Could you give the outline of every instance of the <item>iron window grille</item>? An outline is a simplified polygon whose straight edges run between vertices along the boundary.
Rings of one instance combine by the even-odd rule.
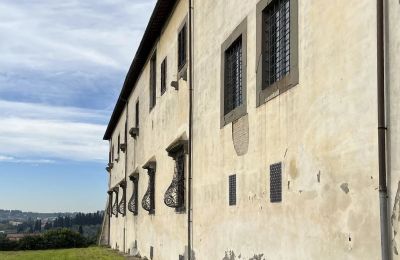
[[[118,216],[118,199],[119,201],[118,195],[119,189],[120,188],[116,187],[112,190],[115,192],[115,200],[114,204],[112,208],[112,214],[116,216],[117,218]]]
[[[120,135],[118,135],[118,141],[117,148],[117,152],[118,158],[116,159],[119,159],[120,151]]]
[[[156,54],[154,54],[151,59],[150,62],[150,111],[156,104],[156,64]]]
[[[264,70],[263,75],[263,82],[262,87],[264,89],[276,82],[280,80],[290,72],[290,0],[273,0],[264,10],[262,14],[263,38],[263,66]]]
[[[150,165],[147,165],[143,167],[148,171],[149,182],[148,183],[148,188],[142,200],[142,208],[149,212],[149,214],[154,214],[155,212],[155,170],[156,172],[155,164],[151,163]]]
[[[175,162],[174,173],[172,182],[168,188],[164,195],[164,202],[168,207],[175,208],[176,211],[184,211],[184,207],[185,203],[184,199],[185,197],[185,154],[183,145],[178,148],[178,150],[170,154],[173,158]]]
[[[270,201],[274,203],[277,202],[281,202],[282,200],[282,163],[278,163],[270,165]]]
[[[132,197],[130,199],[128,203],[128,210],[132,212],[134,215],[138,215],[138,180],[139,176],[137,175],[135,176],[131,176],[130,179],[132,181],[133,185]]]
[[[108,212],[107,212],[110,217],[113,213],[112,210],[113,197],[112,196],[113,192],[111,191],[109,191],[107,192],[109,196],[108,203]]]
[[[242,47],[242,35],[232,43],[232,44],[225,52],[225,61],[224,84],[224,114],[227,114],[243,103],[243,93],[242,82],[243,72]]]
[[[166,81],[167,65],[167,58],[165,58],[161,64],[161,83],[160,81],[161,89],[161,95],[163,95],[165,93],[166,89]]]
[[[230,175],[229,178],[229,206],[236,205],[236,175]]]
[[[126,182],[124,181],[122,181],[120,185],[121,189],[122,187],[122,191],[123,191],[121,200],[118,206],[118,212],[124,216],[125,216],[126,212]]]
[[[186,24],[185,24],[180,31],[178,35],[178,71],[182,70],[183,68],[186,64],[187,56],[187,33]]]

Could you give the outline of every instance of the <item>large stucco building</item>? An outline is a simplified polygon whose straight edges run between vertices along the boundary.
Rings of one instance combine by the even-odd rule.
[[[108,172],[110,177],[108,208],[103,228],[103,242],[125,253],[155,259],[222,259],[400,259],[400,159],[400,72],[400,3],[396,0],[333,1],[265,0],[158,0],[127,76],[104,137],[110,144]]]

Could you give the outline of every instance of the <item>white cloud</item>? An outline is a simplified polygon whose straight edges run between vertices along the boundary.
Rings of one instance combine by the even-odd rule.
[[[85,161],[105,161],[107,157],[107,143],[101,140],[105,130],[105,125],[94,123],[84,123],[80,120],[88,121],[87,118],[92,118],[101,117],[102,111],[89,110],[20,103],[15,103],[16,111],[2,112],[0,119],[0,155],[1,153],[0,161],[19,162],[34,162],[41,163],[50,162],[55,159]],[[0,108],[8,107],[12,107],[13,102],[8,102],[0,101]]]

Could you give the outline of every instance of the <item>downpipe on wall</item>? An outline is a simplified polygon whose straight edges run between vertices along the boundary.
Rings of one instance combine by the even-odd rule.
[[[193,230],[192,221],[192,181],[193,147],[193,143],[192,139],[193,131],[193,76],[193,45],[192,47],[193,42],[192,37],[193,39],[193,9],[192,0],[188,0],[188,4],[189,10],[188,9],[189,23],[189,83],[189,129],[188,148],[189,152],[188,161],[188,217],[187,221],[188,227],[188,260],[194,260],[192,254],[192,234]]]
[[[384,36],[384,19],[385,15],[384,0],[377,0],[377,85],[378,119],[378,143],[379,177],[379,190],[380,212],[381,247],[382,260],[390,260],[389,253],[390,252],[389,245],[390,238],[389,237],[388,199],[386,159],[386,135],[387,129],[386,125],[385,100],[385,79],[384,75],[385,71],[385,57],[384,59],[385,52],[384,45],[385,41]]]

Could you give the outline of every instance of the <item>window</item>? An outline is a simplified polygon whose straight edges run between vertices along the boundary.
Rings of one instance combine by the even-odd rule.
[[[225,66],[224,93],[224,111],[225,115],[227,114],[237,107],[243,104],[242,93],[242,77],[243,73],[242,62],[242,40],[241,35],[225,52]]]
[[[126,183],[127,182],[123,181],[118,185],[122,188],[122,195],[121,200],[118,206],[118,212],[124,216],[125,216],[126,208]]]
[[[257,52],[259,56],[257,66],[257,105],[260,105],[269,100],[286,91],[290,88],[298,83],[298,46],[297,39],[298,35],[297,28],[297,0],[262,0],[257,7]]]
[[[161,66],[161,84],[160,82],[161,88],[161,95],[163,95],[165,93],[166,89],[166,79],[167,63],[167,58],[165,58],[162,63]]]
[[[118,158],[116,159],[119,159],[120,155],[119,157],[120,153],[120,133],[118,136],[118,141],[117,146],[118,144],[117,148],[117,152]]]
[[[187,150],[187,140],[181,140],[176,143],[170,146],[167,150],[168,154],[174,159],[175,163],[173,178],[171,183],[164,195],[164,203],[169,207],[174,208],[176,212],[183,212],[185,209],[185,162]]]
[[[149,214],[154,214],[155,212],[155,178],[156,166],[155,162],[149,162],[144,166],[142,167],[148,171],[148,180],[149,178],[148,184],[148,188],[142,200],[142,208],[149,212]]]
[[[236,205],[236,175],[230,175],[229,178],[229,206]]]
[[[113,202],[112,204],[113,197],[112,196],[113,192],[114,191],[110,190],[107,192],[109,196],[108,203],[108,215],[111,216],[112,216],[113,212],[112,207]]]
[[[139,118],[139,99],[136,103],[135,108],[135,124],[136,128],[139,128],[139,121],[140,123]]]
[[[178,34],[178,71],[181,71],[184,67],[186,65],[187,55],[187,45],[186,41],[187,37],[186,21]]]
[[[222,55],[221,64],[221,127],[238,119],[246,114],[246,80],[247,38],[247,20],[245,19],[233,32],[223,44],[221,48]]]
[[[138,215],[138,183],[139,177],[138,173],[137,173],[129,177],[132,182],[133,186],[132,192],[132,196],[128,203],[128,210],[132,212],[134,215]]]
[[[154,54],[151,59],[150,62],[150,110],[152,110],[156,104],[156,54]]]
[[[115,193],[115,200],[114,204],[112,208],[112,214],[116,216],[117,218],[118,216],[118,197],[119,189],[118,187],[114,187],[113,190]]]
[[[270,165],[270,201],[274,203],[277,202],[281,202],[282,200],[282,165],[281,163],[278,163]]]

